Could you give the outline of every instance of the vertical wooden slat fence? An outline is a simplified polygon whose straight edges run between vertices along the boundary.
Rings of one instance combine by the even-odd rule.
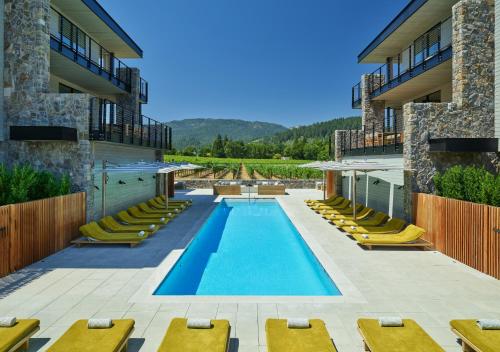
[[[75,194],[4,206],[0,207],[0,277],[4,276],[33,263],[69,246],[71,241],[79,236],[79,227],[86,223],[86,202],[85,193],[75,193]]]
[[[463,263],[487,274],[500,279],[500,208],[458,200],[420,193],[414,193],[414,221],[416,225],[426,229],[427,233],[424,238],[434,244],[435,249]]]

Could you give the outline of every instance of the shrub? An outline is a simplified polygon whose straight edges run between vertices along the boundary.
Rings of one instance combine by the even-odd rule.
[[[484,169],[471,166],[464,168],[460,166],[454,166],[442,174],[438,172],[433,179],[436,190],[436,194],[446,197],[478,203],[500,206],[500,175],[496,176]]]
[[[35,171],[30,165],[16,165],[12,170],[8,170],[4,165],[0,164],[0,205],[11,204],[69,194],[71,182],[69,176],[65,175],[58,179],[52,174],[46,171]]]

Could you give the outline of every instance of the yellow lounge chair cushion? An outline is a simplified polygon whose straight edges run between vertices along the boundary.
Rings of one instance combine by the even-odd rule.
[[[451,327],[463,336],[472,344],[482,352],[498,352],[500,349],[500,330],[483,330],[477,325],[476,320],[451,320],[450,323]]]
[[[368,234],[368,238],[364,238],[362,234],[351,234],[360,244],[377,244],[381,245],[386,244],[400,244],[411,243],[417,241],[421,236],[425,234],[425,230],[414,225],[409,225],[406,229],[398,233],[394,234]]]
[[[335,214],[335,217],[332,214],[323,216],[326,220],[327,219],[334,221],[337,221],[341,219],[345,221],[349,221],[353,220],[353,215],[341,214]],[[358,211],[357,216],[356,215],[358,221],[359,220],[365,219],[372,215],[374,211],[370,208],[363,208],[362,210]]]
[[[132,207],[128,208],[128,212],[134,217],[141,219],[155,219],[159,221],[162,217],[163,218],[167,219],[170,212],[173,216],[169,218],[171,219],[177,215],[173,212],[166,211],[161,214],[147,213],[136,207]]]
[[[229,321],[225,320],[211,320],[212,328],[208,329],[197,329],[187,328],[187,319],[179,318],[174,318],[171,322],[164,338],[157,352],[226,352],[229,341],[230,328]]]
[[[78,320],[46,351],[50,352],[67,352],[71,351],[86,352],[118,352],[131,333],[134,327],[135,321],[131,319],[122,319],[120,320],[113,320],[113,326],[108,329],[87,329],[88,320]]]
[[[120,220],[129,224],[144,225],[148,225],[152,224],[159,225],[164,225],[168,223],[169,219],[165,218],[164,222],[159,219],[144,219],[136,218],[130,215],[128,212],[124,211],[120,211],[116,216]]]
[[[111,232],[124,233],[129,233],[134,232],[145,231],[149,235],[153,234],[158,231],[160,227],[154,224],[146,225],[131,225],[129,224],[125,225],[118,222],[111,216],[106,216],[99,221],[99,225],[110,230]],[[151,228],[150,225],[154,225],[154,228]]]
[[[342,224],[342,222],[338,220],[334,220],[333,222],[337,227],[350,226],[378,226],[384,223],[389,219],[388,215],[381,212],[378,212],[370,218],[358,220],[355,221],[346,219]]]
[[[36,329],[39,327],[40,321],[36,319],[19,319],[15,325],[11,327],[0,327],[0,351],[8,351],[25,338]]]
[[[381,327],[377,319],[358,319],[358,325],[359,329],[367,344],[371,352],[445,352],[414,320],[408,319],[403,320],[404,327]]]
[[[283,319],[267,319],[266,324],[267,352],[335,352],[337,351],[333,344],[323,321],[318,319],[314,319],[310,320],[310,328],[302,329],[289,329],[287,326],[287,320]]]
[[[140,242],[148,238],[148,234],[146,232],[143,236],[139,236],[139,232],[121,233],[110,233],[104,230],[95,222],[91,222],[88,224],[84,225],[79,228],[80,232],[86,237],[105,242],[106,241],[135,241]]]
[[[357,226],[356,229],[352,229],[350,226],[346,226],[342,227],[343,230],[352,234],[393,234],[401,232],[405,228],[406,222],[401,219],[393,218],[383,225],[381,226]]]

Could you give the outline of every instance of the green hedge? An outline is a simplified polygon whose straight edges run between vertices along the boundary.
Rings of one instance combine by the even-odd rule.
[[[483,168],[479,168],[471,166],[464,168],[460,166],[454,166],[442,174],[438,172],[434,177],[434,182],[436,189],[436,194],[444,197],[468,201],[476,203],[486,204],[496,206],[500,206],[500,175],[494,175]]]
[[[45,171],[35,171],[30,165],[16,165],[11,170],[7,169],[4,165],[0,164],[0,205],[12,204],[69,194],[70,192],[70,179],[68,175],[65,175],[60,178],[56,178],[53,174]]]

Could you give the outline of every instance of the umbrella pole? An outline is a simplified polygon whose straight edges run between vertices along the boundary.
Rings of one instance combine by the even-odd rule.
[[[102,217],[103,219],[106,215],[106,192],[107,176],[106,167],[107,161],[103,159],[102,164],[102,176],[101,195],[101,203],[102,201],[101,210]]]
[[[354,169],[353,174],[353,193],[352,200],[353,214],[353,218],[355,222],[357,220],[356,207],[356,181],[357,183],[356,176],[356,172]]]
[[[326,194],[325,179],[325,173],[327,172],[323,170],[323,200],[326,200]]]
[[[165,173],[165,183],[164,187],[165,193],[165,210],[168,210],[169,201],[169,197],[168,180],[168,173]]]

